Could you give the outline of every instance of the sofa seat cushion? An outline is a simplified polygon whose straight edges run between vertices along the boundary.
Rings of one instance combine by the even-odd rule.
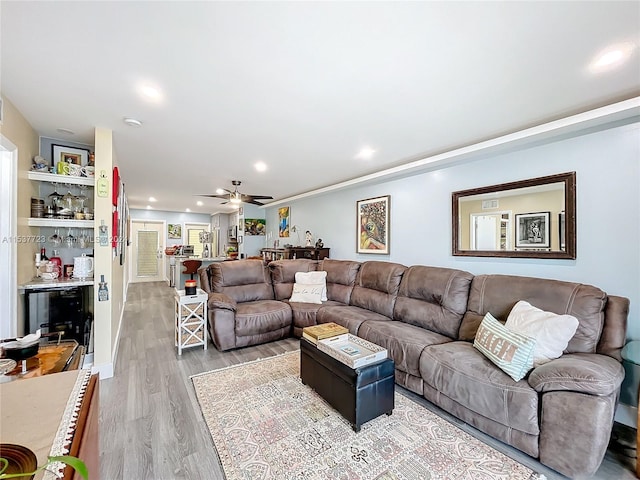
[[[274,300],[263,300],[251,302],[238,303],[235,318],[235,332],[237,336],[250,336],[281,329],[291,325],[292,317],[291,308],[287,303]]]
[[[422,352],[426,346],[453,341],[448,337],[419,327],[396,321],[387,322],[373,321],[365,321],[358,331],[358,336],[387,349],[389,357],[394,360],[396,369],[414,376],[420,376],[420,359]]]
[[[354,306],[324,306],[317,312],[317,323],[326,323],[333,322],[348,328],[350,333],[354,335],[358,335],[358,331],[362,323],[368,320],[386,321],[391,322],[390,318],[378,313],[362,308]]]
[[[539,435],[538,416],[538,394],[528,383],[526,378],[517,382],[497,367],[467,342],[456,341],[430,346],[425,348],[420,359],[420,372],[424,382],[464,407],[507,427],[533,435]]]
[[[292,321],[294,328],[294,334],[298,335],[295,329],[296,327],[303,328],[309,326],[317,325],[317,312],[325,306],[345,306],[342,303],[333,301],[327,301],[319,304],[296,302],[288,302],[292,311]]]

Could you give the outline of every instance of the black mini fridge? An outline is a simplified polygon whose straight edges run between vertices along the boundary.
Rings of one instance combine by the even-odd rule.
[[[89,306],[90,288],[78,287],[55,287],[51,288],[27,290],[25,294],[25,316],[26,320],[25,333],[35,333],[39,328],[43,333],[63,332],[63,339],[74,339],[81,345],[88,345],[92,318]]]

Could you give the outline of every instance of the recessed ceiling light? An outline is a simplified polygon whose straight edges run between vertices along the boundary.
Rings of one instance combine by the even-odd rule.
[[[123,122],[129,126],[135,127],[139,127],[142,126],[142,122],[136,119],[128,117],[123,118]]]
[[[263,172],[267,170],[267,166],[265,162],[260,161],[254,164],[255,169],[259,172]]]
[[[204,205],[203,204],[203,202],[201,201],[197,201],[197,205],[200,206]]]
[[[141,84],[138,88],[138,93],[143,97],[149,100],[158,101],[162,99],[162,93],[160,89],[152,85],[148,84]]]
[[[360,150],[356,156],[356,158],[363,159],[368,159],[372,158],[373,154],[377,151],[371,148],[372,147],[365,146]]]
[[[75,134],[75,132],[69,129],[65,128],[57,128],[56,130],[57,132],[66,134],[73,135]]]
[[[151,202],[155,202],[157,201],[156,198],[151,196],[148,200]]]
[[[188,208],[186,208],[185,210],[186,212],[190,212],[192,211]]]
[[[629,43],[620,43],[622,44],[613,45],[600,52],[589,65],[589,70],[594,73],[598,73],[619,67],[629,59],[634,48],[633,44]]]
[[[221,195],[225,193],[225,190],[221,189],[223,188],[219,188],[215,190],[218,195]]]

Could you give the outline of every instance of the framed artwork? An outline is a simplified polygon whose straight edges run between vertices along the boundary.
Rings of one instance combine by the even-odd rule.
[[[83,166],[87,166],[89,161],[89,150],[63,146],[63,145],[52,144],[52,165],[57,168],[57,164],[62,161],[63,162],[70,163]]]
[[[357,253],[384,254],[390,254],[390,195],[356,201],[357,217]]]
[[[266,219],[244,219],[244,231],[246,235],[266,235]]]
[[[180,224],[168,224],[168,238],[171,239],[181,239],[182,237],[182,225]]]
[[[279,226],[278,227],[279,237],[289,237],[290,229],[290,207],[282,207],[278,209]]]
[[[559,246],[560,250],[565,251],[566,249],[566,241],[565,236],[566,238],[565,227],[565,212],[562,212],[558,214],[559,220],[558,218],[559,242]]]
[[[515,214],[516,232],[516,248],[550,248],[550,212],[535,212],[537,213]]]

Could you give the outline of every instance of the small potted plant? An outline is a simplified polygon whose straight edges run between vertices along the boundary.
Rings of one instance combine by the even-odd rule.
[[[238,255],[237,247],[233,246],[229,246],[228,248],[227,246],[227,256],[232,259],[237,259]]]

